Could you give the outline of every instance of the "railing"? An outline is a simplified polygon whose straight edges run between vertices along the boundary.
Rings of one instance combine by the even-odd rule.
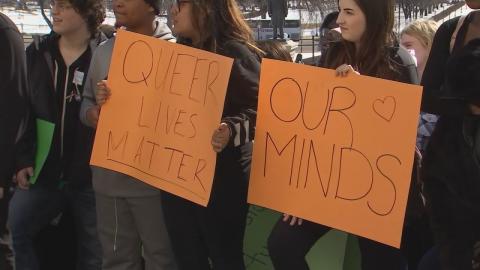
[[[28,34],[23,34],[22,37],[23,35],[23,40],[25,48],[30,44],[33,42],[33,38],[32,35]]]
[[[31,29],[42,30],[39,32],[46,33],[50,32],[50,29],[48,25],[33,24],[29,24],[19,23],[21,24],[16,24],[17,27],[21,33],[33,33],[27,29]]]
[[[311,57],[305,58],[303,59],[304,63],[309,64],[315,64],[315,57],[321,56],[320,55],[320,51],[315,49],[319,48],[320,40],[318,36],[310,36],[312,37],[302,38],[298,41],[298,47],[297,52],[303,55],[305,53],[312,53]]]

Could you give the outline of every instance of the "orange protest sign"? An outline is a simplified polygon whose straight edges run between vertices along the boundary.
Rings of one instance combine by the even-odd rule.
[[[112,94],[108,102],[103,106],[96,134],[91,164],[120,172],[136,178],[146,183],[204,206],[208,204],[216,163],[216,154],[211,147],[211,137],[220,122],[233,59],[177,44],[125,31],[118,31],[108,77],[108,81]]]
[[[262,67],[256,132],[248,201],[253,204],[263,206],[355,234],[399,248],[412,170],[417,123],[421,96],[421,87],[352,74],[345,78],[335,77],[335,71],[272,60],[263,60]]]

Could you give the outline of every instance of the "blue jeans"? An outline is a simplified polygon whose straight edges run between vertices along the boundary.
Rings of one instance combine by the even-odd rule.
[[[68,203],[71,207],[74,215],[78,246],[77,249],[77,270],[100,270],[102,261],[101,248],[97,233],[96,222],[95,197],[92,189],[78,189],[67,187],[63,190],[54,189],[38,186],[31,186],[29,190],[17,189],[12,197],[9,208],[8,226],[11,232],[15,258],[16,268],[22,270],[39,270],[38,261],[34,249],[33,241],[38,232],[47,225],[66,208]]]
[[[6,186],[3,191],[4,198],[0,198],[0,269],[5,270],[13,270],[13,254],[11,248],[10,234],[7,230],[6,225],[8,205],[11,196],[9,191]]]

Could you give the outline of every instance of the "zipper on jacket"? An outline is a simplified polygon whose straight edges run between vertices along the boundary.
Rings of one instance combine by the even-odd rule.
[[[57,61],[55,59],[55,66],[54,79],[53,83],[54,81],[54,91],[56,92],[57,83],[58,77],[58,69],[59,69]]]
[[[64,85],[64,89],[63,106],[62,111],[61,130],[61,157],[63,158],[64,139],[64,126],[66,107],[66,98],[69,79],[69,70],[70,66],[67,66],[66,71],[66,76]]]

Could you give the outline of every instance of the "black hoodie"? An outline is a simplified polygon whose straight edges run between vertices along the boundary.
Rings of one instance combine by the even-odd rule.
[[[31,109],[29,125],[26,132],[19,142],[19,152],[17,156],[17,170],[27,167],[34,166],[36,135],[35,119],[41,119],[55,124],[54,133],[50,150],[47,158],[37,180],[37,185],[55,187],[63,180],[73,185],[81,187],[91,185],[91,174],[89,162],[94,135],[94,130],[82,124],[78,116],[82,98],[83,88],[90,63],[92,52],[104,38],[103,36],[92,40],[86,51],[67,68],[59,49],[58,42],[60,37],[53,33],[34,41],[26,50],[29,87],[28,95]]]

